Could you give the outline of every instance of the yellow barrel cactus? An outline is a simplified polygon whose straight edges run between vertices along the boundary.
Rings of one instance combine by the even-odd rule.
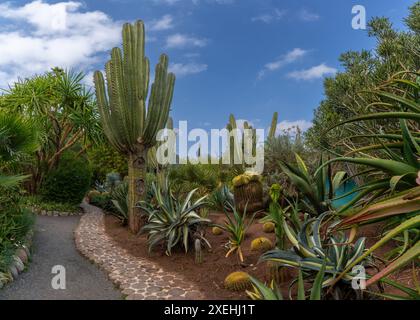
[[[272,243],[268,238],[264,237],[260,237],[255,239],[251,242],[251,249],[252,251],[256,251],[265,252],[273,248],[273,244]]]
[[[238,271],[240,272],[234,272],[228,275],[225,280],[224,283],[225,288],[232,291],[244,291],[251,288],[252,286],[251,279],[250,281],[250,277],[246,272],[242,272]]]
[[[235,177],[232,182],[234,189],[234,197],[236,209],[239,211],[244,211],[246,206],[248,212],[254,212],[263,209],[264,205],[263,200],[263,193],[262,176],[258,174],[251,172],[247,172]]]
[[[264,233],[273,233],[275,229],[275,224],[272,222],[267,222],[263,224],[263,229]]]
[[[223,232],[223,230],[219,227],[216,226],[212,228],[212,233],[217,236],[222,234]]]

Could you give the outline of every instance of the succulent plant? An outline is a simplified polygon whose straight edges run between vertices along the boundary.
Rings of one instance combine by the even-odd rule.
[[[156,144],[156,136],[159,130],[164,128],[167,122],[171,105],[175,81],[174,73],[168,73],[168,59],[167,55],[161,55],[155,71],[155,80],[149,91],[150,69],[149,61],[145,54],[145,30],[143,21],[138,21],[134,24],[123,24],[123,50],[116,48],[112,49],[110,61],[106,63],[105,69],[107,84],[101,71],[96,71],[94,75],[97,102],[103,129],[108,141],[122,154],[128,158],[129,212],[129,227],[134,234],[140,230],[142,209],[135,205],[140,201],[144,201],[146,197],[145,183],[146,167],[148,150]]]
[[[223,230],[219,227],[216,226],[212,228],[212,232],[214,236],[215,235],[217,236],[222,234],[223,232]]]
[[[252,251],[256,251],[265,252],[272,249],[273,248],[273,244],[272,243],[268,238],[264,237],[260,237],[255,239],[251,242],[251,249]]]
[[[247,207],[248,212],[254,212],[263,209],[264,205],[263,196],[263,190],[262,179],[261,175],[255,173],[249,172],[245,173],[235,177],[232,182],[234,189],[234,199],[237,210],[242,211]]]
[[[243,272],[237,271],[239,272],[234,272],[230,274],[225,278],[224,283],[225,288],[232,291],[244,291],[251,288],[252,286],[250,275],[245,272]]]
[[[263,229],[264,233],[273,233],[275,230],[275,224],[272,222],[267,222],[263,224]]]

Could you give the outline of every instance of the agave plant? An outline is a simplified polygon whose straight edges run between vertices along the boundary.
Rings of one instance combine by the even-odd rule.
[[[172,249],[178,245],[182,245],[187,253],[191,243],[198,238],[204,242],[210,247],[211,246],[200,231],[205,227],[211,224],[210,220],[201,217],[197,211],[205,204],[206,195],[193,202],[191,200],[197,189],[190,191],[184,200],[179,200],[174,197],[169,187],[164,189],[152,182],[152,191],[154,200],[156,201],[156,206],[144,201],[139,203],[139,207],[147,213],[147,222],[140,232],[148,232],[148,239],[149,251],[152,251],[157,244],[166,243],[166,254],[171,255]]]
[[[248,296],[253,300],[284,300],[282,293],[276,282],[272,281],[269,287],[257,279],[251,277],[252,287],[253,285],[253,291],[246,291]],[[302,270],[299,270],[299,274],[297,280],[297,288],[298,286],[296,300],[321,300],[322,296],[322,284],[325,273],[325,265],[324,265],[320,270],[316,276],[311,288],[309,297],[306,293]],[[293,301],[292,296],[289,290],[289,299]]]
[[[346,213],[354,207],[361,206],[372,203],[380,197],[388,196],[393,197],[395,201],[400,201],[394,193],[411,189],[417,186],[417,179],[420,168],[420,138],[419,133],[420,105],[419,101],[420,89],[419,74],[413,74],[418,77],[416,81],[400,77],[403,73],[399,73],[390,80],[376,90],[369,92],[378,97],[378,101],[367,107],[378,111],[348,119],[328,129],[327,132],[341,126],[357,123],[360,133],[346,138],[346,146],[354,146],[345,154],[329,161],[319,168],[316,174],[321,172],[324,167],[336,162],[343,162],[350,163],[364,167],[366,170],[358,174],[366,176],[370,181],[351,191],[351,193],[358,193],[356,197],[340,209],[339,213]],[[390,122],[394,121],[397,131],[376,133],[369,130],[365,133],[361,124],[366,122],[373,123],[378,128],[383,121]],[[361,141],[371,140],[375,141],[367,145],[359,146]],[[388,112],[383,112],[385,108]]]
[[[211,194],[209,202],[210,202],[210,206],[217,210],[226,211],[230,210],[234,205],[234,197],[232,193],[230,191],[227,185],[223,185],[218,188]]]
[[[112,213],[120,220],[123,225],[126,225],[128,221],[128,186],[127,182],[122,182],[116,186],[111,193],[111,200],[113,205],[117,211]]]
[[[338,275],[342,275],[343,284],[340,289],[333,292],[333,298],[340,298],[349,293],[349,290],[340,290],[344,288],[352,288],[348,284],[355,276],[351,269],[347,267],[365,253],[365,238],[359,238],[353,245],[352,236],[341,232],[332,233],[332,228],[333,224],[328,227],[325,234],[324,241],[321,232],[321,227],[325,219],[332,216],[328,211],[316,218],[312,218],[303,224],[300,230],[294,231],[283,218],[283,228],[288,239],[293,246],[291,250],[283,250],[277,249],[267,252],[261,256],[260,261],[273,261],[282,266],[298,268],[304,272],[309,274],[309,277],[315,277],[315,272],[319,272],[324,268],[325,274],[321,283],[324,288],[333,284]],[[359,265],[374,266],[373,261],[368,255],[365,255],[363,260],[359,260]],[[345,274],[342,273],[346,270]]]
[[[295,154],[297,165],[294,166],[281,161],[279,164],[282,170],[288,177],[291,182],[296,188],[300,196],[300,202],[304,211],[309,213],[314,216],[317,216],[331,209],[331,204],[336,190],[337,190],[346,174],[344,171],[338,171],[332,178],[331,167],[324,162],[323,156],[320,157],[319,168],[314,175],[311,175],[305,163],[299,155]]]

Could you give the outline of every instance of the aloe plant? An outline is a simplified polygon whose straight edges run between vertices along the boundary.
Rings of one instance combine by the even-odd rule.
[[[149,98],[149,61],[145,56],[145,36],[144,25],[142,21],[137,21],[134,25],[126,23],[123,27],[123,51],[119,48],[112,49],[111,60],[107,62],[105,69],[107,81],[107,89],[102,71],[95,71],[94,78],[97,101],[100,113],[103,129],[110,143],[121,153],[127,156],[128,160],[129,208],[129,224],[131,232],[138,232],[141,225],[141,209],[135,205],[140,201],[145,199],[145,174],[148,150],[156,143],[156,136],[159,130],[164,128],[168,118],[174,89],[175,77],[172,73],[168,73],[168,59],[167,55],[161,55],[155,71],[155,80],[151,87]],[[148,101],[148,108],[145,107]]]

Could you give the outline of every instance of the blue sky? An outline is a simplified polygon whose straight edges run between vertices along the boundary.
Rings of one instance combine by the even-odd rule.
[[[348,50],[372,49],[375,41],[369,38],[365,30],[354,30],[351,26],[353,5],[361,4],[365,6],[368,18],[374,16],[388,16],[397,28],[404,28],[402,20],[407,14],[408,7],[416,1],[374,0],[353,1],[347,0],[298,0],[129,0],[39,1],[16,1],[0,3],[0,87],[4,87],[18,76],[28,76],[36,72],[41,72],[56,65],[85,71],[90,78],[93,70],[102,69],[110,48],[120,43],[120,29],[123,22],[141,19],[145,21],[148,34],[147,53],[153,65],[161,52],[169,54],[172,70],[177,74],[177,78],[172,115],[175,121],[188,120],[190,127],[217,128],[224,127],[231,112],[239,119],[247,119],[257,127],[266,128],[274,111],[278,111],[283,128],[298,120],[301,126],[307,127],[312,118],[314,110],[323,97],[323,78],[334,74],[340,67],[338,60],[339,55]]]

